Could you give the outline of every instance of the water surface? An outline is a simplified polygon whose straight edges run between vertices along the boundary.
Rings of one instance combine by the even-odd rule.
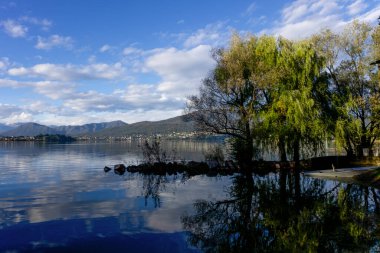
[[[167,176],[127,174],[120,176],[112,172],[104,173],[102,167],[119,163],[132,164],[142,159],[141,153],[137,143],[98,143],[42,144],[29,142],[9,143],[2,142],[0,147],[0,252],[25,252],[29,251],[48,252],[111,252],[252,252],[317,251],[338,252],[351,249],[366,252],[376,252],[379,248],[378,230],[380,193],[377,189],[315,179],[294,175],[271,174],[264,177],[254,176],[210,177],[204,176],[188,177],[182,174]],[[203,160],[203,152],[216,143],[182,141],[164,143],[165,150],[176,149],[175,156],[179,159]]]

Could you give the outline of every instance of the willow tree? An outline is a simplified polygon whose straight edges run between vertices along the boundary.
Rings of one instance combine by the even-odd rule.
[[[294,42],[282,38],[278,39],[272,36],[250,37],[244,39],[234,35],[228,48],[217,50],[214,55],[217,65],[208,78],[205,79],[201,87],[199,96],[192,96],[188,105],[188,109],[200,129],[211,132],[233,136],[234,148],[238,158],[248,161],[252,160],[254,144],[258,143],[272,151],[279,150],[282,160],[287,160],[286,154],[291,153],[294,160],[299,161],[301,150],[316,150],[319,146],[324,133],[320,118],[320,110],[313,97],[313,91],[318,79],[322,64],[321,60],[313,49],[312,44],[306,41]]]
[[[373,65],[377,65],[377,70],[375,67],[374,71],[377,71],[377,77],[375,72],[372,78],[376,79],[376,80],[378,84],[377,88],[378,88],[377,92],[373,95],[371,99],[372,110],[371,117],[371,121],[375,123],[373,125],[377,125],[374,135],[379,138],[380,134],[380,91],[379,93],[380,85],[380,32],[380,17],[378,18],[379,22],[379,25],[375,28],[373,33],[372,34],[372,41],[373,41],[371,49],[372,55],[372,60],[377,64],[371,64]],[[376,83],[374,85],[376,88]]]
[[[330,31],[325,31],[319,34],[314,37],[314,43],[319,53],[325,57],[327,64],[325,75],[328,77],[329,89],[332,93],[332,100],[331,104],[335,112],[334,118],[335,126],[335,137],[338,145],[344,148],[349,156],[357,155],[362,157],[364,148],[369,149],[369,153],[372,154],[372,147],[379,134],[379,95],[380,89],[375,67],[370,65],[370,63],[378,52],[378,46],[376,46],[377,34],[370,25],[354,21],[345,28],[343,32],[339,33],[334,33]]]
[[[263,80],[268,78],[261,73],[272,71],[268,64],[261,63],[260,52],[265,50],[266,52],[277,49],[274,47],[264,47],[273,42],[271,38],[265,36],[258,38],[253,36],[247,39],[243,39],[235,35],[232,39],[229,47],[225,49],[219,49],[214,52],[214,57],[217,63],[216,67],[209,76],[204,81],[200,89],[199,95],[190,97],[187,108],[193,118],[197,123],[198,128],[205,131],[220,134],[225,134],[231,136],[233,141],[233,150],[237,159],[246,163],[252,161],[254,150],[255,129],[259,120],[259,113],[262,109],[265,94],[262,88]]]
[[[271,98],[266,107],[261,113],[262,125],[264,131],[270,134],[269,142],[277,144],[281,161],[287,161],[287,154],[291,154],[294,161],[298,162],[302,151],[306,152],[311,151],[315,154],[322,146],[322,142],[324,138],[325,126],[321,118],[322,111],[320,106],[314,97],[313,92],[316,86],[320,84],[319,79],[319,75],[323,66],[323,62],[322,58],[318,56],[311,43],[307,41],[292,42],[281,37],[278,41],[278,51],[277,61],[275,67],[277,76],[268,87]]]

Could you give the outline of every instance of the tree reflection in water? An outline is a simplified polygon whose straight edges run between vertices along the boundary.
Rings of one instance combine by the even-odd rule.
[[[149,200],[151,200],[155,208],[160,207],[161,204],[160,193],[166,191],[166,185],[169,184],[173,185],[177,181],[184,182],[191,178],[188,174],[176,174],[172,175],[162,174],[150,174],[148,173],[141,176],[141,179],[143,183],[142,188],[142,193],[145,199],[145,206],[149,205],[148,204]]]
[[[169,182],[167,176],[161,175],[148,174],[143,176],[143,193],[145,200],[145,205],[146,207],[148,203],[148,199],[151,198],[153,202],[155,208],[160,207],[160,195],[159,195],[161,191],[165,190],[165,184]]]
[[[195,214],[185,214],[182,219],[185,230],[189,231],[189,243],[207,252],[341,252],[374,251],[379,250],[379,227],[377,222],[379,217],[379,191],[371,188],[337,183],[335,186],[326,185],[326,181],[303,177],[298,174],[282,173],[265,177],[246,175],[240,175],[235,177],[229,192],[229,198],[223,201],[213,202],[201,200],[195,203]]]

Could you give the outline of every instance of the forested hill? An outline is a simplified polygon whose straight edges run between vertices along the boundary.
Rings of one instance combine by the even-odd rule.
[[[94,123],[77,126],[46,126],[35,123],[30,123],[18,124],[18,126],[11,126],[3,125],[6,130],[0,131],[0,136],[34,136],[42,134],[43,135],[49,134],[50,135],[58,134],[77,137],[79,136],[100,137],[117,137],[137,135],[148,135],[178,133],[194,132],[194,123],[188,120],[188,117],[184,116],[181,116],[155,122],[147,121],[130,124],[128,124],[122,121],[117,121],[98,123]]]
[[[124,122],[119,120],[119,121],[106,122],[98,123],[93,123],[82,125],[75,126],[68,125],[70,126],[58,126],[54,128],[59,131],[64,133],[65,135],[72,136],[77,136],[94,133],[101,131],[105,129],[112,128],[122,127],[127,125],[128,124]]]
[[[56,129],[46,126],[35,123],[24,123],[13,129],[6,131],[0,133],[1,136],[35,136],[41,134],[46,134],[50,135],[59,134],[64,134],[64,133]]]
[[[122,136],[143,135],[165,134],[176,133],[180,133],[191,132],[195,130],[194,123],[193,121],[189,120],[187,116],[178,116],[170,119],[158,121],[146,121],[130,124],[124,126],[112,128],[105,129],[95,133],[91,136],[98,137],[118,137]]]
[[[1,124],[0,122],[0,133],[3,132],[13,129],[13,127],[5,124]]]

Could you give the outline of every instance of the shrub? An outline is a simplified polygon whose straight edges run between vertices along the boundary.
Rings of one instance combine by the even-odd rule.
[[[150,164],[166,162],[167,157],[166,155],[166,151],[161,149],[161,144],[159,138],[154,138],[154,140],[150,144],[148,140],[145,140],[141,148],[142,148],[143,155],[144,159],[144,162]]]
[[[218,166],[222,166],[224,163],[224,154],[223,149],[222,147],[218,145],[219,146],[215,146],[208,149],[209,150],[205,152],[204,156],[206,161],[213,162],[217,163]]]

